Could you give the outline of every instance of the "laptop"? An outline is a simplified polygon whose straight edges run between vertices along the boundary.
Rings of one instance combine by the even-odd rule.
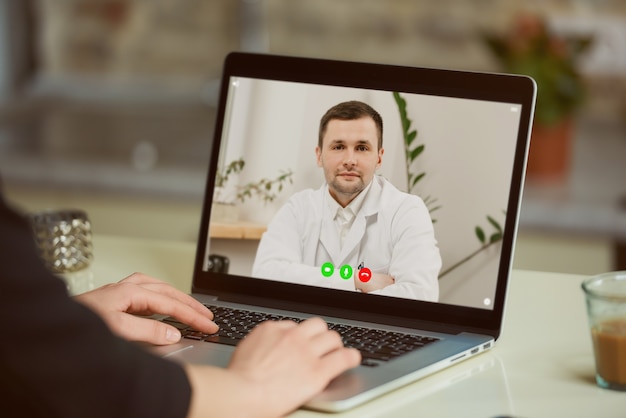
[[[298,321],[318,315],[339,331],[356,329],[376,342],[400,337],[401,343],[382,354],[368,354],[361,365],[339,376],[320,394],[306,404],[306,408],[332,412],[343,411],[491,349],[500,335],[516,234],[536,90],[534,80],[523,76],[386,65],[236,52],[228,55],[224,64],[192,284],[192,294],[216,312],[217,321],[224,315],[242,314]],[[342,266],[339,260],[318,261],[309,267],[314,277],[303,280],[295,274],[292,280],[253,273],[257,250],[275,217],[295,193],[324,188],[325,176],[315,159],[320,117],[334,104],[357,100],[377,110],[384,122],[384,155],[376,174],[400,190],[420,197],[431,219],[442,266],[432,279],[438,296],[425,299],[401,292],[359,292],[354,287],[367,265]],[[202,335],[174,322],[187,338],[173,346],[155,348],[162,355],[178,361],[226,366],[237,341],[235,337]],[[218,208],[228,196],[238,204],[227,206],[226,215],[239,211],[237,219],[225,219]],[[422,266],[412,265],[394,273],[400,276]]]

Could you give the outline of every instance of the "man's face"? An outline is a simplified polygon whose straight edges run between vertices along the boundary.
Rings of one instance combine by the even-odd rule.
[[[384,149],[378,149],[378,137],[375,123],[369,116],[354,120],[343,120],[333,119],[328,123],[322,143],[322,148],[316,146],[317,164],[324,169],[325,178],[329,186],[330,193],[343,208],[348,205],[371,181],[377,168],[381,166]]]

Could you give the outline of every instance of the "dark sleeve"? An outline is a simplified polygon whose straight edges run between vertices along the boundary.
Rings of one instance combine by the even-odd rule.
[[[113,335],[102,320],[94,313],[68,296],[64,282],[47,271],[44,265],[39,261],[27,222],[6,206],[0,193],[0,319],[3,325],[0,334],[0,416],[91,417],[180,417],[186,415],[190,401],[191,387],[182,366],[153,355],[135,345]]]

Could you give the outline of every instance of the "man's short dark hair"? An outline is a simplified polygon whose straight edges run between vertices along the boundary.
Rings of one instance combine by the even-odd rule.
[[[329,109],[323,116],[320,121],[318,143],[321,150],[323,143],[323,139],[329,122],[334,119],[343,120],[356,120],[365,117],[370,117],[375,123],[378,134],[378,150],[382,149],[383,139],[383,123],[382,118],[379,113],[370,106],[365,103],[358,101],[346,101],[338,104]]]

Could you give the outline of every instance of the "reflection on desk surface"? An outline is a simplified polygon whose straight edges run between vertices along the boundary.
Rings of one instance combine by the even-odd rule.
[[[480,417],[491,417],[514,413],[506,374],[500,359],[492,352],[487,352],[476,357],[460,363],[386,395],[383,400],[375,400],[352,410],[339,414],[342,418],[346,417],[417,417],[448,416],[445,412],[449,404],[464,405],[465,411],[471,411],[471,416]],[[295,417],[320,416],[313,412],[301,410],[294,414]]]

